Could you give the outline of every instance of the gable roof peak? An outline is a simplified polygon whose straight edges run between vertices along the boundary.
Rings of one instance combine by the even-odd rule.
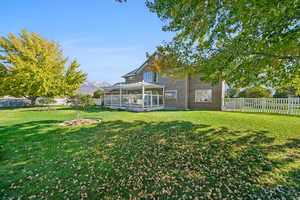
[[[133,76],[137,75],[137,73],[144,69],[147,65],[149,61],[149,58],[147,58],[147,59],[141,66],[137,68],[122,76],[122,78],[127,78],[125,77]],[[158,53],[155,52],[150,56],[154,56]]]

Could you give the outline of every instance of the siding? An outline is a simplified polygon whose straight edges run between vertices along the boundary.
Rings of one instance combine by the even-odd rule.
[[[186,78],[178,80],[179,79],[174,79],[170,77],[163,76],[159,76],[159,79],[158,84],[163,85],[165,86],[165,90],[177,90],[177,100],[167,99],[165,99],[165,107],[168,109],[188,109],[187,89],[188,85],[188,79]]]
[[[165,90],[177,90],[177,100],[165,99],[165,105],[166,109],[178,109],[207,110],[222,110],[223,88],[223,83],[221,82],[215,85],[212,85],[208,83],[204,83],[199,80],[201,76],[197,76],[194,78],[188,77],[181,79],[176,79],[169,77],[159,75],[158,82],[157,84],[165,86]],[[195,89],[212,89],[212,102],[210,103],[203,102],[199,103],[195,102]],[[145,72],[152,71],[146,67],[138,73],[135,77],[135,79],[131,80],[125,79],[126,83],[130,83],[139,82],[143,81],[143,73]]]
[[[163,76],[159,73],[158,82],[155,84],[163,85],[165,86],[165,90],[177,90],[177,100],[175,100],[165,99],[165,108],[168,109],[188,109],[187,89],[188,79],[186,78],[178,80],[176,78],[176,80],[170,77]],[[141,72],[136,75],[135,83],[136,82],[144,81],[143,80],[143,74],[146,72],[152,71],[148,68],[146,66]]]
[[[200,78],[200,76],[196,76],[195,78],[190,78],[189,81],[189,108],[195,110],[220,110],[222,109],[223,89],[223,83],[221,80],[218,84],[214,85],[208,83],[204,83],[199,80]],[[205,102],[195,102],[195,90],[198,89],[212,89],[212,101],[211,103]]]

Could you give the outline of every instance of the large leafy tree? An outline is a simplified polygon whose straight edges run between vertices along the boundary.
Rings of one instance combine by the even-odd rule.
[[[86,79],[86,74],[78,70],[79,64],[75,61],[71,62],[70,66],[66,68],[67,59],[63,57],[61,49],[57,43],[44,39],[36,33],[30,33],[25,30],[23,30],[21,34],[17,36],[13,34],[10,34],[6,37],[0,37],[0,94],[10,95],[19,97],[22,96],[30,99],[32,104],[35,104],[37,97],[42,96],[52,97],[56,96],[71,95],[79,88],[81,83]]]
[[[158,48],[159,58],[164,60],[156,63],[162,70],[169,71],[170,68],[175,73],[202,73],[202,80],[213,81],[226,80],[228,84],[238,87],[245,87],[251,85],[265,85],[273,87],[284,86],[293,86],[300,90],[300,33],[299,29],[300,21],[300,0],[294,0],[222,0],[149,0],[145,2],[152,12],[156,13],[158,17],[164,21],[166,25],[162,28],[166,31],[172,31],[177,33],[172,42],[165,44]]]

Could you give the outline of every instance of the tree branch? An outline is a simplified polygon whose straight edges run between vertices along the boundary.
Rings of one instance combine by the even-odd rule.
[[[250,52],[248,53],[243,54],[246,55],[258,55],[263,56],[272,57],[280,59],[292,59],[290,60],[295,59],[300,59],[300,56],[281,56],[269,54],[260,52]]]

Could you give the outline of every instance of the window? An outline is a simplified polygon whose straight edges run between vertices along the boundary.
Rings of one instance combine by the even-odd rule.
[[[153,82],[153,73],[151,72],[145,72],[144,75],[144,81],[147,82]]]
[[[212,89],[198,89],[196,90],[195,91],[195,102],[212,102]]]
[[[158,81],[158,72],[145,72],[144,75],[144,81],[146,82],[153,83],[157,83]]]
[[[177,90],[166,90],[165,93],[165,98],[171,100],[177,100]]]

